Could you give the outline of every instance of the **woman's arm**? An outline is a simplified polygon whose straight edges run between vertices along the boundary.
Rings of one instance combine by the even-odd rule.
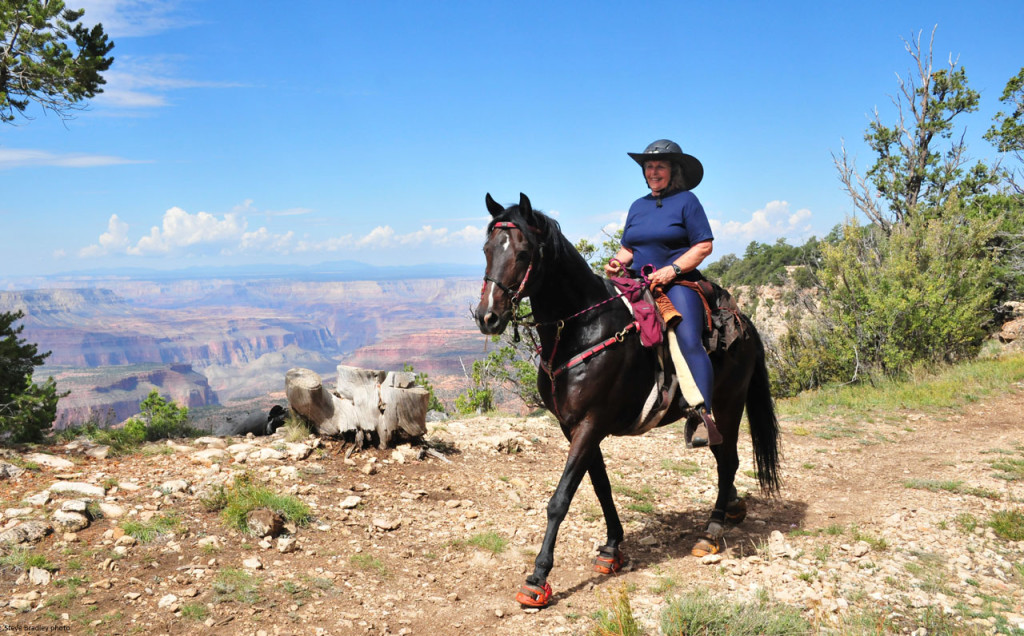
[[[712,240],[706,240],[693,245],[677,259],[673,262],[685,273],[695,270],[712,252]],[[656,285],[667,285],[675,280],[677,276],[674,269],[669,265],[654,272],[648,279]]]

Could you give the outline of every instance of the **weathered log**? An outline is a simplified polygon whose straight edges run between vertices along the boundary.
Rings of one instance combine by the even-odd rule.
[[[404,372],[389,372],[339,365],[338,370],[337,390],[332,392],[324,388],[319,375],[309,369],[291,369],[286,376],[286,392],[291,408],[312,423],[320,434],[333,435],[355,432],[357,441],[362,439],[366,433],[377,433],[381,449],[385,448],[398,433],[408,438],[420,437],[426,433],[426,416],[429,394],[424,388],[415,385],[413,374]]]

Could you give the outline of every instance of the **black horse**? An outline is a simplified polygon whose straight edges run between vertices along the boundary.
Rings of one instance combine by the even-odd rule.
[[[552,594],[547,578],[553,566],[553,553],[559,527],[584,476],[588,472],[607,523],[607,540],[594,562],[597,572],[616,573],[625,562],[620,547],[623,532],[600,447],[602,440],[609,435],[637,434],[637,422],[657,380],[657,351],[643,346],[631,325],[634,318],[621,300],[612,300],[617,294],[610,281],[596,275],[561,232],[557,222],[532,208],[529,199],[521,193],[519,204],[505,208],[486,195],[486,205],[492,217],[484,247],[487,267],[475,320],[483,334],[501,334],[510,322],[519,323],[519,302],[528,296],[541,345],[538,388],[545,405],[556,417],[570,445],[564,472],[548,505],[545,537],[533,571],[516,597],[523,606],[544,607]],[[740,315],[744,335],[723,353],[712,355],[715,379],[713,401],[716,422],[724,442],[711,448],[717,462],[718,494],[709,522],[692,551],[695,556],[720,552],[725,522],[740,523],[746,516],[745,502],[738,498],[733,479],[739,464],[737,445],[741,416],[746,405],[759,484],[765,494],[778,492],[779,431],[770,392],[762,342],[748,317]],[[687,406],[675,399],[660,423],[670,423],[689,416]]]

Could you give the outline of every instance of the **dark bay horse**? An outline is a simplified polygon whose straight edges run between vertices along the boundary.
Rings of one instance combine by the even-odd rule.
[[[509,323],[518,321],[519,302],[528,296],[541,345],[538,388],[547,409],[555,415],[570,446],[566,466],[547,508],[547,526],[535,568],[516,597],[523,606],[546,606],[552,593],[547,578],[553,566],[556,536],[585,473],[589,473],[607,525],[607,542],[595,560],[595,570],[605,573],[617,572],[625,561],[619,546],[625,534],[615,507],[600,444],[606,436],[630,434],[656,381],[657,359],[654,350],[642,346],[635,330],[630,330],[632,315],[617,294],[610,281],[596,275],[562,233],[556,221],[533,209],[528,198],[521,194],[519,204],[505,208],[486,195],[486,205],[492,217],[484,247],[487,267],[475,320],[483,334],[501,334]],[[769,387],[763,346],[751,321],[741,314],[745,335],[725,352],[711,356],[714,369],[713,403],[716,422],[725,442],[711,448],[717,462],[718,493],[709,522],[692,551],[696,555],[717,553],[726,522],[740,523],[746,516],[745,502],[738,498],[733,479],[739,464],[737,446],[741,417],[746,406],[760,488],[768,495],[779,490],[779,431]],[[686,405],[676,398],[661,422],[670,423],[688,416]]]

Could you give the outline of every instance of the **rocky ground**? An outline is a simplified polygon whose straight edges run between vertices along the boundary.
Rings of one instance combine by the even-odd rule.
[[[558,538],[551,607],[540,611],[522,609],[513,599],[540,545],[548,499],[561,472],[567,446],[551,419],[487,417],[431,424],[428,444],[356,451],[336,440],[267,438],[176,440],[127,457],[108,457],[84,444],[8,450],[0,467],[0,630],[46,630],[82,634],[586,634],[595,624],[594,614],[624,588],[646,633],[657,634],[660,614],[673,597],[702,589],[734,604],[768,598],[800,610],[817,632],[872,633],[871,627],[914,633],[1024,633],[1024,542],[1000,538],[988,524],[997,512],[1023,510],[1024,387],[1018,385],[964,414],[886,413],[869,422],[834,417],[815,421],[784,421],[784,488],[777,499],[757,495],[748,440],[742,441],[739,490],[748,494],[749,518],[727,532],[727,551],[698,560],[688,553],[713,501],[713,459],[706,449],[685,450],[680,429],[673,425],[637,438],[609,439],[603,446],[626,531],[625,550],[631,562],[618,576],[605,577],[591,571],[590,562],[605,533],[596,499],[585,480]],[[309,505],[313,519],[306,525],[287,524],[277,537],[249,536],[231,528],[215,505],[219,486],[231,487],[238,475]]]

